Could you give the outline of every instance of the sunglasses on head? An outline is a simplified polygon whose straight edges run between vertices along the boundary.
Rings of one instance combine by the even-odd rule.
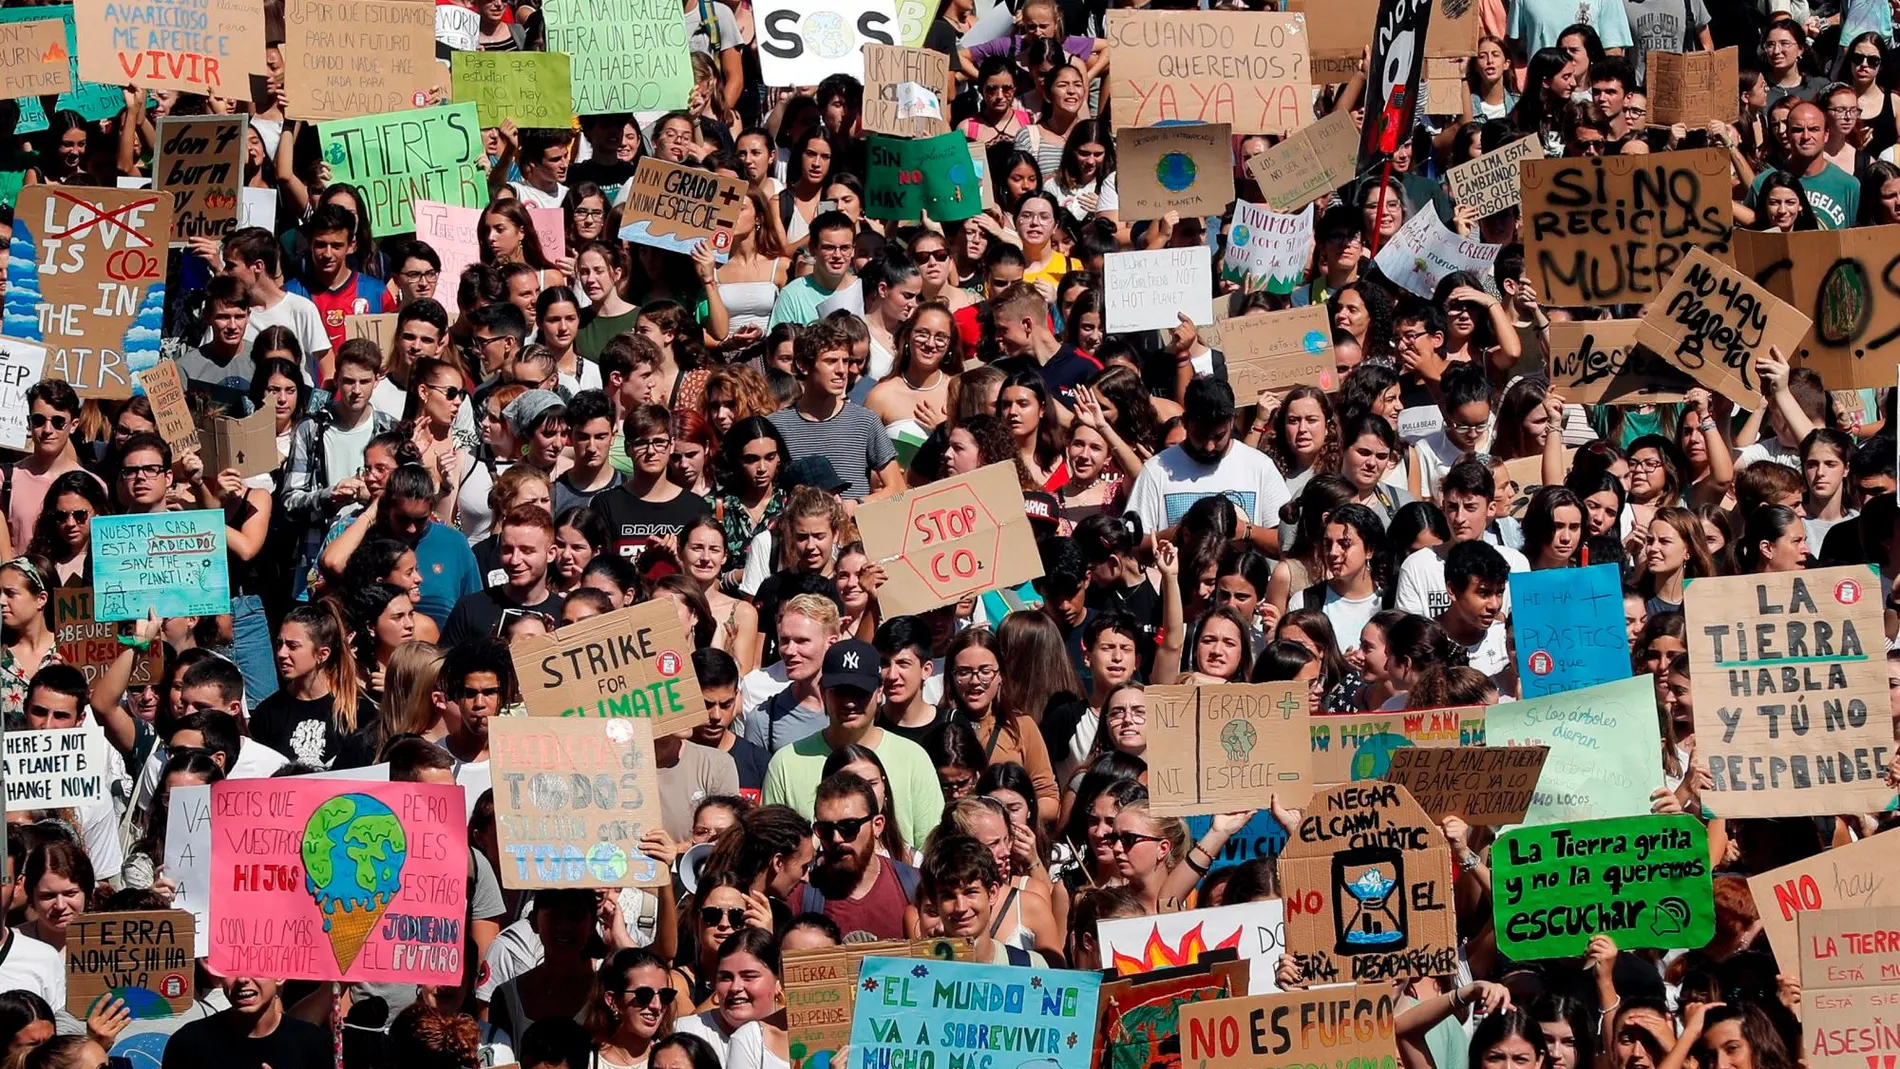
[[[733,907],[724,908],[707,906],[700,909],[700,917],[703,924],[710,927],[717,927],[723,917],[727,926],[735,929],[744,927],[746,909]]]
[[[676,990],[669,987],[655,988],[642,986],[625,990],[619,993],[624,997],[629,998],[636,1007],[645,1007],[656,1002],[662,1008],[669,1006],[677,994]]]
[[[815,821],[812,826],[815,835],[822,841],[836,839],[847,842],[855,840],[864,826],[873,818],[869,815],[864,817],[846,818],[830,821]]]

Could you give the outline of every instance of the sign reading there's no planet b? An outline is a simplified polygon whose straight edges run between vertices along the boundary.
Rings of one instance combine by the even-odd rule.
[[[1158,220],[1172,210],[1184,218],[1220,215],[1234,199],[1231,125],[1221,123],[1123,129],[1117,137],[1117,176],[1120,218],[1131,220]]]

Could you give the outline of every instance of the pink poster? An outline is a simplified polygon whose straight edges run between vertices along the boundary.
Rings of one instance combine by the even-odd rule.
[[[208,965],[213,974],[330,981],[454,984],[462,981],[469,856],[462,788],[448,785],[285,778],[221,782],[211,789],[211,932]]]
[[[433,248],[441,262],[435,298],[453,316],[458,312],[457,295],[461,273],[465,268],[481,259],[479,233],[482,210],[417,199],[412,205],[417,238]]]
[[[565,219],[563,209],[558,208],[531,208],[527,209],[536,230],[539,245],[547,261],[555,265],[566,256]]]

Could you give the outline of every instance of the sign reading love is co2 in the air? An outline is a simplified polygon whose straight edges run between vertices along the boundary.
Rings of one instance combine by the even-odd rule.
[[[991,589],[1015,585],[1042,575],[1039,554],[1025,514],[1021,489],[1012,463],[1000,463],[860,508],[856,517],[869,556],[883,567],[888,577],[878,596],[885,612],[897,615],[921,613]]]

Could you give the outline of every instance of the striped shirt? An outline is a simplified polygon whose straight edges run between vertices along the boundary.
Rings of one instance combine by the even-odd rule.
[[[809,419],[792,407],[774,412],[767,417],[784,437],[793,461],[809,456],[822,455],[829,459],[840,480],[848,484],[843,496],[860,501],[871,492],[870,473],[881,469],[896,459],[895,450],[880,419],[868,409],[847,401],[836,414],[822,421]]]

